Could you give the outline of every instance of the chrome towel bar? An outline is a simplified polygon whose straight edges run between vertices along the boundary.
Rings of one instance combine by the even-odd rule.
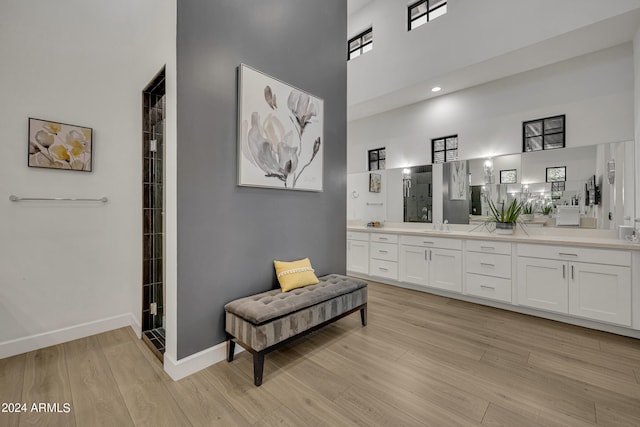
[[[74,201],[83,202],[100,202],[105,203],[109,200],[107,197],[95,198],[52,198],[30,197],[19,197],[15,195],[10,195],[9,200],[14,202],[25,201]]]

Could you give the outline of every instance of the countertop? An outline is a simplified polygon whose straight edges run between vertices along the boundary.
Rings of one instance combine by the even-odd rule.
[[[640,244],[622,241],[616,238],[614,231],[604,230],[546,230],[542,232],[540,228],[527,228],[526,232],[519,226],[513,235],[500,235],[486,230],[485,226],[450,225],[451,231],[440,231],[431,229],[431,224],[424,223],[418,226],[414,224],[401,225],[402,224],[379,227],[367,227],[363,225],[348,224],[346,231],[376,233],[386,233],[402,235],[413,235],[449,238],[461,238],[473,240],[484,240],[501,241],[517,243],[546,244],[606,249],[618,249],[640,251]]]

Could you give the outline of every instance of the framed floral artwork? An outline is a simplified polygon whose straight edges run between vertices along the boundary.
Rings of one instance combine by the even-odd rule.
[[[88,172],[92,172],[92,140],[93,132],[91,128],[45,120],[29,118],[28,163],[29,167],[71,170]]]
[[[467,200],[468,186],[467,160],[464,161],[457,161],[449,162],[450,166],[449,185],[449,200]]]
[[[561,166],[557,167],[546,167],[546,182],[551,182],[566,181],[566,166]]]
[[[244,64],[240,64],[238,73],[238,185],[292,190],[323,191],[323,100]]]
[[[381,190],[381,175],[377,173],[370,173],[369,188],[369,192],[379,193]]]
[[[517,170],[515,169],[511,169],[507,170],[500,170],[500,183],[503,184],[513,184],[517,183]]]

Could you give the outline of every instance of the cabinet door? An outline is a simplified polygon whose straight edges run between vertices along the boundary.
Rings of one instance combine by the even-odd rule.
[[[410,246],[400,245],[399,266],[399,280],[402,282],[411,283],[421,285],[427,285],[427,259],[426,257],[428,249],[414,246]]]
[[[522,257],[518,257],[518,300],[521,305],[562,313],[568,313],[568,281],[567,276],[568,264],[562,261]]]
[[[369,274],[369,243],[361,241],[347,240],[347,270],[353,272],[364,274]]]
[[[462,264],[461,251],[445,249],[430,249],[429,258],[428,285],[432,287],[457,292],[462,292]]]
[[[629,267],[580,263],[570,263],[569,268],[569,312],[575,315],[608,322],[629,326],[631,325],[631,273]]]

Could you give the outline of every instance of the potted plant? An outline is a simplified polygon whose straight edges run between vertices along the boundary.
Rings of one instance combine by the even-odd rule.
[[[489,205],[491,212],[491,221],[496,222],[496,234],[512,234],[522,209],[522,204],[518,203],[518,201],[514,199],[505,209],[505,202],[502,202],[499,210],[491,199]]]
[[[542,208],[542,214],[546,216],[550,216],[552,212],[553,208],[553,207],[550,203]]]
[[[523,203],[521,212],[520,217],[523,221],[530,221],[534,219],[534,211],[533,204],[529,203]]]

